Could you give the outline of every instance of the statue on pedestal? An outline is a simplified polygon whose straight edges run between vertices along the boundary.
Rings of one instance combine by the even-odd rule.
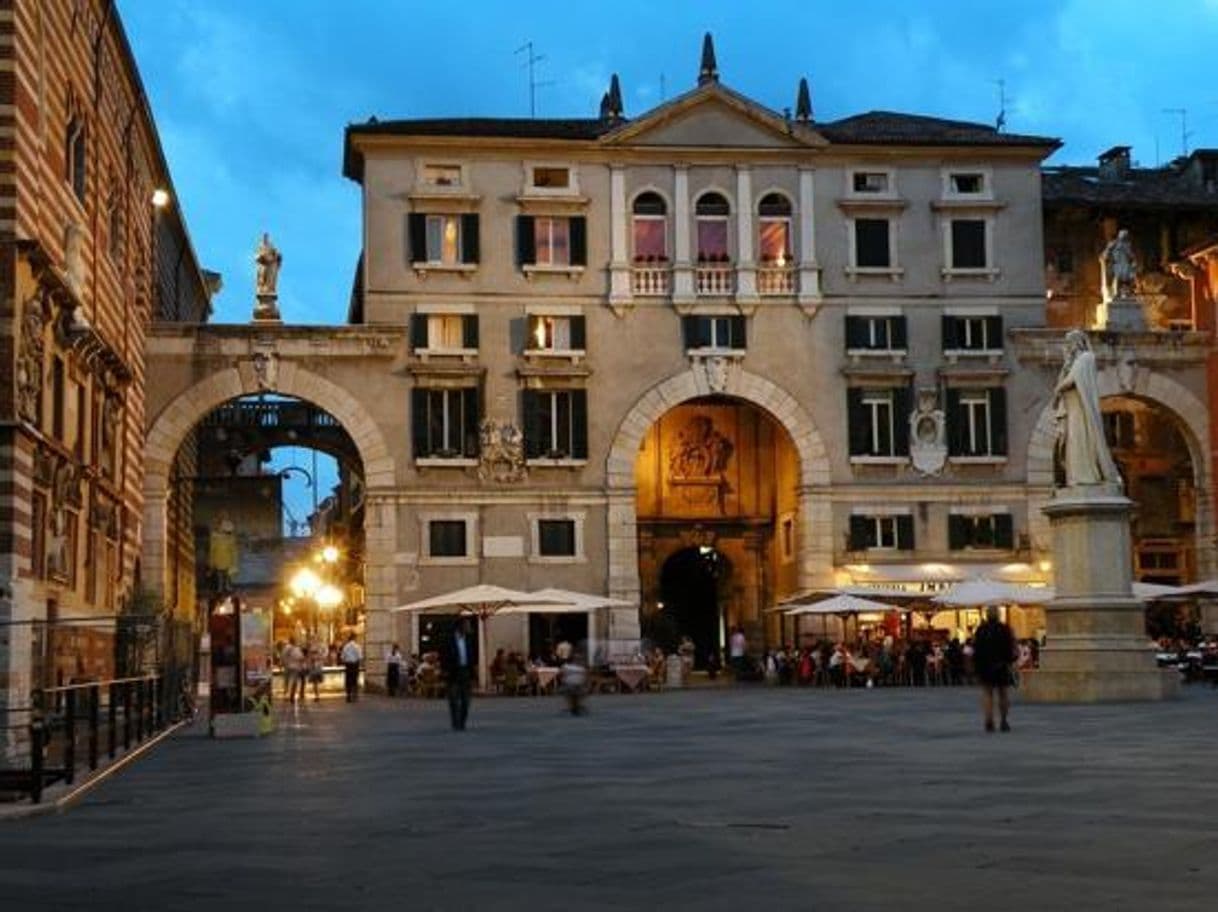
[[[1067,487],[1108,484],[1121,488],[1122,480],[1105,438],[1099,399],[1096,362],[1087,334],[1080,330],[1071,330],[1065,337],[1065,358],[1054,392],[1054,405],[1057,427],[1057,451],[1064,467]]]
[[[256,274],[256,302],[254,310],[254,320],[278,321],[280,317],[277,306],[277,280],[282,261],[282,255],[272,243],[268,233],[264,233],[255,254]]]
[[[1138,265],[1137,260],[1127,229],[1120,229],[1117,234],[1104,248],[1100,256],[1102,289],[1105,303],[1118,298],[1133,297]]]

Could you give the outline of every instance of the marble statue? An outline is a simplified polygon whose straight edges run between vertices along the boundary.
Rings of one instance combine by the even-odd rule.
[[[1057,427],[1057,449],[1064,467],[1067,487],[1104,484],[1121,485],[1121,478],[1105,438],[1098,388],[1096,361],[1087,334],[1080,330],[1073,330],[1066,334],[1064,363],[1059,375],[1054,394],[1054,404]]]
[[[282,261],[282,255],[271,242],[268,233],[264,233],[255,254],[256,272],[256,292],[258,296],[276,296],[278,275]]]
[[[1127,229],[1120,229],[1115,238],[1108,242],[1100,256],[1102,290],[1104,302],[1133,296],[1138,266],[1136,257]]]

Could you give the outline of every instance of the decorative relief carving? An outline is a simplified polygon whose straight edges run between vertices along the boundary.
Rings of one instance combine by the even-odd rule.
[[[721,513],[725,512],[726,495],[732,490],[726,474],[735,447],[731,440],[716,429],[712,419],[706,415],[695,415],[677,435],[677,440],[668,462],[668,483],[688,506],[695,507],[715,506]]]
[[[477,476],[480,481],[493,481],[497,483],[519,483],[527,478],[527,468],[525,460],[523,433],[510,421],[497,421],[491,418],[484,418],[480,425],[480,452]]]
[[[932,387],[919,389],[917,406],[909,418],[910,428],[910,458],[915,469],[925,475],[937,475],[943,471],[947,456],[945,413],[938,406],[938,391]]]
[[[43,387],[45,352],[44,330],[47,318],[47,310],[43,295],[38,292],[24,303],[21,319],[20,334],[18,345],[16,378],[17,382],[17,404],[19,417],[36,425],[40,420],[41,391]]]
[[[279,356],[273,343],[262,343],[257,346],[252,356],[252,365],[256,381],[260,390],[277,391],[278,378]]]

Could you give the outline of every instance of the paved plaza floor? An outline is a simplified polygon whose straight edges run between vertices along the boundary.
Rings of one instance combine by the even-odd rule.
[[[178,733],[64,814],[0,823],[0,909],[259,910],[563,909],[1022,909],[1218,909],[1218,691],[1193,688],[1172,705],[1015,707],[1012,734],[984,734],[974,691],[961,689],[818,691],[754,688],[594,698],[588,717],[563,716],[556,698],[476,699],[467,732],[449,731],[444,702],[366,698],[355,706],[330,701],[281,718],[276,734],[260,741],[211,741],[197,729]]]

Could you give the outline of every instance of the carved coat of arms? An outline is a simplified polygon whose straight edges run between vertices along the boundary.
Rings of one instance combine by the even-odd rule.
[[[910,457],[915,469],[925,475],[937,475],[943,470],[947,457],[945,413],[938,407],[938,393],[933,387],[918,390],[918,405],[910,417]]]
[[[480,481],[491,481],[499,483],[515,483],[523,481],[527,476],[527,467],[525,461],[523,433],[511,422],[485,418],[480,425],[480,450],[477,474]]]

